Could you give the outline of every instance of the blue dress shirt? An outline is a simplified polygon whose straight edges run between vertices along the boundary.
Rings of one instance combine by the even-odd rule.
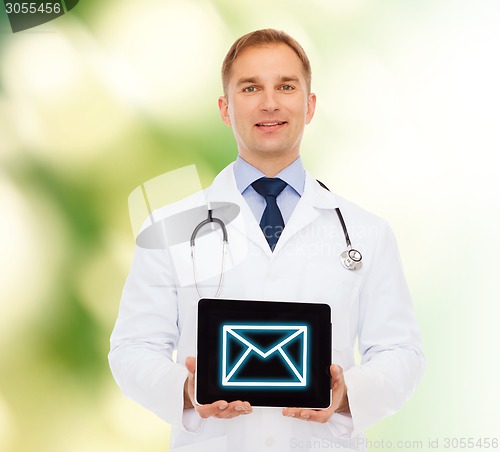
[[[286,225],[294,209],[303,193],[305,184],[305,171],[299,156],[296,160],[274,177],[280,178],[288,184],[277,198],[277,203]],[[255,190],[251,185],[254,181],[262,177],[267,177],[262,172],[238,156],[233,167],[238,189],[247,202],[257,221],[259,223],[266,206],[266,200],[259,194]]]

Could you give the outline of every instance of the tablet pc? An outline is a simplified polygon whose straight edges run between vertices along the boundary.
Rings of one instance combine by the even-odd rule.
[[[253,407],[299,407],[319,409],[329,408],[331,401],[331,378],[329,370],[331,362],[331,312],[329,304],[316,303],[261,301],[202,298],[198,304],[197,329],[197,366],[195,376],[195,397],[198,404],[208,404],[220,400],[232,401],[237,400],[248,401]]]

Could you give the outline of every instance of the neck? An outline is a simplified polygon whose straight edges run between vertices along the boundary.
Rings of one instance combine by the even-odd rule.
[[[264,159],[260,158],[252,158],[252,156],[244,155],[240,153],[240,157],[248,163],[256,168],[262,172],[266,177],[270,178],[274,177],[291,164],[299,157],[299,154],[276,157],[272,158],[272,157]]]

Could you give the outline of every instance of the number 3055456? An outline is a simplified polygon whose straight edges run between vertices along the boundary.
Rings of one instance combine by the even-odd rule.
[[[41,4],[30,2],[17,2],[13,3],[6,3],[6,10],[7,14],[53,14],[51,13],[59,14],[61,11],[61,4],[57,2],[51,3],[41,3]]]

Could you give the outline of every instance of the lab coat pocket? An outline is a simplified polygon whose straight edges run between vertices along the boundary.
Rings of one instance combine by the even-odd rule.
[[[332,310],[332,349],[339,351],[344,351],[350,349],[354,340],[357,328],[356,316],[358,309],[358,298],[360,279],[356,278],[344,278],[344,280],[335,284],[330,302]]]
[[[172,452],[227,452],[227,440],[226,436],[219,436],[206,440],[178,447],[171,447],[170,450]]]

